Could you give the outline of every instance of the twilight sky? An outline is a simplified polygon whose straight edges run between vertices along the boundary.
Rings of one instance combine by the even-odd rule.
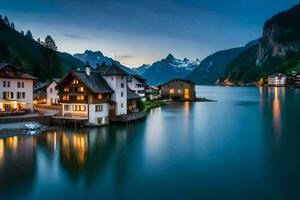
[[[0,14],[7,15],[10,20],[14,22],[17,30],[31,30],[34,37],[44,39],[47,34],[51,35],[56,42],[59,50],[74,54],[86,50],[101,50],[106,56],[114,57],[115,52],[119,61],[130,67],[135,67],[145,63],[149,64],[162,58],[171,53],[177,58],[202,59],[216,51],[243,45],[261,35],[263,23],[274,14],[287,9],[298,2],[298,0],[25,0],[0,0]]]

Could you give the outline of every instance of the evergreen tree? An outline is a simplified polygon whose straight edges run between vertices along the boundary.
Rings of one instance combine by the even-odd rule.
[[[27,31],[25,36],[31,39],[33,39],[33,38],[32,34],[30,30]]]
[[[11,24],[11,28],[15,30],[15,26],[13,22]]]
[[[3,21],[6,25],[10,26],[10,23],[6,15],[3,20]]]
[[[45,39],[44,44],[45,47],[53,50],[57,50],[57,46],[56,46],[55,42],[49,34]]]
[[[24,36],[24,32],[23,29],[20,33]]]

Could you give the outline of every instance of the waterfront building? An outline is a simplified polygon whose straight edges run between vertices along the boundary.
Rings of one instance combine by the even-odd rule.
[[[33,111],[33,84],[37,79],[37,78],[27,73],[23,68],[14,66],[11,64],[5,63],[1,63],[0,66],[0,111],[15,111],[28,110]]]
[[[130,90],[134,91],[136,94],[142,97],[145,97],[145,91],[146,83],[146,79],[145,79],[142,77],[136,74],[132,74],[128,76],[128,79],[127,84]]]
[[[146,99],[149,100],[155,100],[160,99],[160,92],[158,87],[151,86],[147,87],[145,94],[146,92]]]
[[[160,94],[162,99],[182,100],[194,100],[195,98],[195,85],[192,81],[180,79],[173,79],[159,86],[160,90]]]
[[[56,88],[57,85],[60,80],[61,79],[51,79],[51,80],[44,82],[39,82],[34,85],[34,95],[33,93],[34,99],[34,103],[41,104],[55,105],[59,104],[59,100],[58,91]]]
[[[282,86],[286,85],[287,77],[285,74],[279,73],[277,73],[273,75],[269,75],[268,78],[268,85],[271,86]]]
[[[58,83],[57,88],[59,92],[60,102],[62,106],[62,114],[61,119],[86,120],[88,125],[103,125],[107,124],[111,121],[117,121],[122,120],[127,121],[127,119],[133,120],[140,116],[146,116],[143,114],[136,114],[140,112],[137,107],[137,102],[141,97],[127,87],[127,80],[128,74],[122,69],[116,65],[113,65],[107,68],[103,71],[93,71],[90,66],[86,65],[84,70],[71,71]],[[134,113],[134,115],[130,114]]]

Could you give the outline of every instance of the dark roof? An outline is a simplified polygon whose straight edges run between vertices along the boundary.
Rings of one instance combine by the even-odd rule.
[[[137,74],[133,74],[130,76],[132,76],[137,79],[143,82],[144,82],[147,80],[141,76]]]
[[[195,85],[195,83],[193,81],[189,80],[182,79],[176,78],[178,79],[173,79],[165,83],[158,85],[159,86],[165,85],[170,83],[171,82],[176,81],[180,81],[190,84]]]
[[[5,78],[13,78],[22,79],[37,80],[38,78],[31,75],[27,73],[26,73],[25,69],[20,67],[14,66],[12,64],[8,63],[0,63],[0,70],[5,69],[3,68],[9,67],[15,69],[17,71],[21,72],[21,74],[19,75],[8,75],[2,76]]]
[[[75,71],[71,70],[58,84],[59,86],[69,74],[72,74],[81,82],[92,92],[96,94],[103,93],[114,93],[114,92],[110,87],[106,81],[102,76],[100,72],[90,72],[92,73],[88,76],[85,72],[81,71]]]
[[[102,74],[105,76],[111,76],[115,75],[128,76],[129,74],[125,71],[115,64],[111,65],[113,66],[107,67],[107,68]]]
[[[34,92],[40,90],[44,90],[45,92],[47,87],[49,83],[50,82],[39,82],[35,84],[33,90]]]
[[[136,94],[136,93],[129,89],[127,89],[127,98],[128,100],[141,99],[142,97]]]

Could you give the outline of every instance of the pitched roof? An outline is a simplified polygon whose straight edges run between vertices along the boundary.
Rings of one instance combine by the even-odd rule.
[[[113,66],[107,67],[107,68],[102,74],[105,76],[119,75],[124,76],[128,76],[129,74],[125,71],[115,64],[111,65]]]
[[[190,80],[182,79],[176,78],[178,79],[173,79],[165,83],[158,85],[159,86],[165,85],[170,83],[171,82],[176,81],[180,81],[190,84],[195,85],[195,83],[194,82]]]
[[[132,76],[137,79],[143,82],[144,82],[147,80],[141,76],[137,74],[133,74],[130,76]]]
[[[0,70],[1,70],[7,67],[10,67],[22,73],[19,75],[14,75],[16,74],[10,75],[12,74],[7,74],[4,76],[1,77],[8,78],[15,78],[22,79],[37,80],[38,78],[31,75],[27,73],[26,73],[25,69],[20,67],[14,66],[12,64],[8,63],[0,63]]]
[[[81,82],[92,92],[96,94],[103,93],[114,93],[114,92],[110,87],[106,81],[99,72],[90,72],[92,73],[88,76],[85,72],[81,71],[75,71],[71,70],[58,84],[59,86],[69,74],[72,74]]]
[[[128,100],[141,99],[142,97],[136,94],[136,93],[129,89],[127,89],[127,98]]]

